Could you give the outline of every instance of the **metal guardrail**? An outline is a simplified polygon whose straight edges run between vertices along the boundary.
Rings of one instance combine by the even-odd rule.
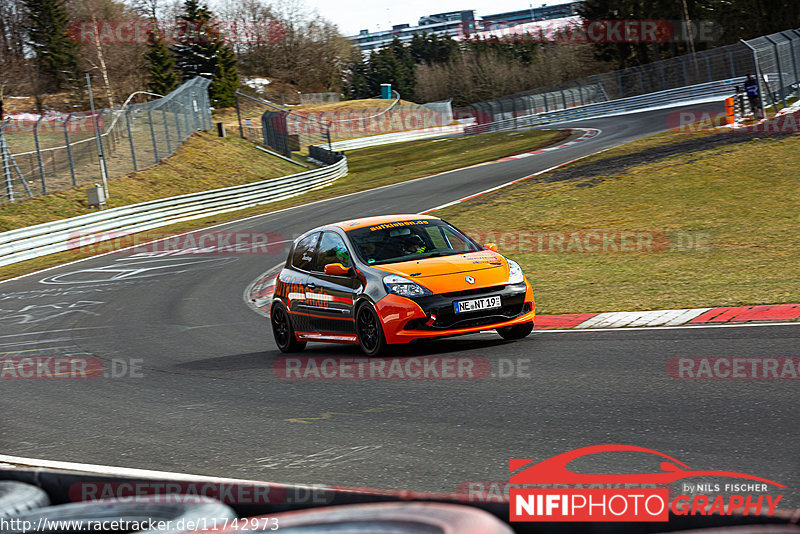
[[[488,123],[468,126],[465,130],[465,134],[470,134],[502,131],[542,125],[570,120],[608,116],[633,112],[656,107],[707,101],[724,98],[733,95],[735,86],[743,86],[746,76],[711,82],[635,96],[542,113],[519,116]],[[779,74],[768,74],[771,83],[780,79]]]
[[[328,184],[348,173],[347,161],[344,157],[334,164],[323,168],[282,177],[209,191],[188,194],[121,207],[0,233],[0,266],[7,265],[30,259],[77,248],[83,239],[96,243],[172,224],[290,198]]]
[[[345,140],[334,142],[330,144],[332,150],[336,151],[351,150],[399,142],[430,138],[463,133],[466,126],[460,124],[459,125],[445,126],[385,134]]]

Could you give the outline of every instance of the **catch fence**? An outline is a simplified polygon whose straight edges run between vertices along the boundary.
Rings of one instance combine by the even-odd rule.
[[[15,201],[75,187],[99,183],[153,166],[172,154],[194,131],[212,129],[208,88],[210,80],[196,76],[165,96],[146,102],[90,112],[31,114],[10,114],[0,126],[0,156],[2,160],[3,201]],[[113,195],[113,184],[109,188]]]
[[[713,82],[734,80],[738,83],[747,75],[757,75],[764,106],[785,107],[793,93],[797,97],[800,81],[800,30],[790,30],[724,46],[625,69],[608,72],[535,89],[484,102],[476,103],[456,110],[456,118],[474,118],[478,125],[551,112],[688,87],[703,87]],[[731,85],[730,94],[735,91]]]

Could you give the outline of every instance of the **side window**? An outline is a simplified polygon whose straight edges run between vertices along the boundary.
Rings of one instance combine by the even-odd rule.
[[[311,269],[319,233],[314,233],[304,238],[298,242],[293,252],[292,265],[299,269],[307,271]]]
[[[441,227],[437,226],[427,227],[426,226],[425,230],[428,236],[436,249],[445,249],[449,248],[449,247],[441,231]]]
[[[450,244],[452,249],[461,251],[466,250],[470,250],[471,248],[470,244],[459,235],[455,233],[450,229],[446,227],[442,229],[447,240]]]
[[[329,231],[324,233],[320,242],[316,265],[316,270],[323,271],[325,265],[335,263],[340,263],[347,267],[352,266],[350,255],[343,239],[338,234]]]

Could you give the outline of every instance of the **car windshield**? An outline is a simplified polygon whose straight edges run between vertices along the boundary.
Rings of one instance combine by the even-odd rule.
[[[443,221],[429,220],[415,220],[413,221],[399,221],[361,228],[349,231],[348,234],[362,260],[369,264],[385,264],[478,251],[480,247],[466,235]]]

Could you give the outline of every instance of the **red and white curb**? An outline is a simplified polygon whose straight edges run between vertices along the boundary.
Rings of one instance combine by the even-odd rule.
[[[546,173],[561,167],[575,162],[591,155],[591,153],[571,160],[563,162],[548,168],[526,176],[521,177],[479,192],[429,209],[418,213],[420,214],[426,214],[449,207],[504,188],[517,183]],[[490,162],[488,163],[494,163],[512,160],[533,155],[540,153],[563,148],[572,144],[580,142],[595,136],[602,132],[600,129],[575,129],[587,132],[577,139],[564,144],[524,154],[513,156]]]
[[[243,298],[250,308],[257,313],[266,317],[269,315],[269,307],[272,301],[277,278],[281,269],[285,265],[282,263],[271,268],[258,277],[245,288]]]
[[[602,130],[596,129],[573,128],[576,130],[584,131],[584,134],[577,138],[566,143],[526,153],[510,156],[495,161],[497,162],[501,162],[520,159],[555,150],[561,149],[586,140],[594,137],[599,134]]]
[[[713,324],[740,324],[756,322],[783,322],[800,320],[800,304],[771,305],[662,310],[627,312],[616,312],[551,315],[536,315],[535,329],[543,330],[556,329],[588,329],[654,327]]]
[[[699,325],[740,324],[756,322],[783,322],[800,320],[800,304],[769,305],[661,310],[547,315],[536,315],[535,330],[570,329],[605,329]],[[274,267],[255,280],[245,291],[245,300],[256,311],[263,315],[267,313],[273,294],[278,273]]]

